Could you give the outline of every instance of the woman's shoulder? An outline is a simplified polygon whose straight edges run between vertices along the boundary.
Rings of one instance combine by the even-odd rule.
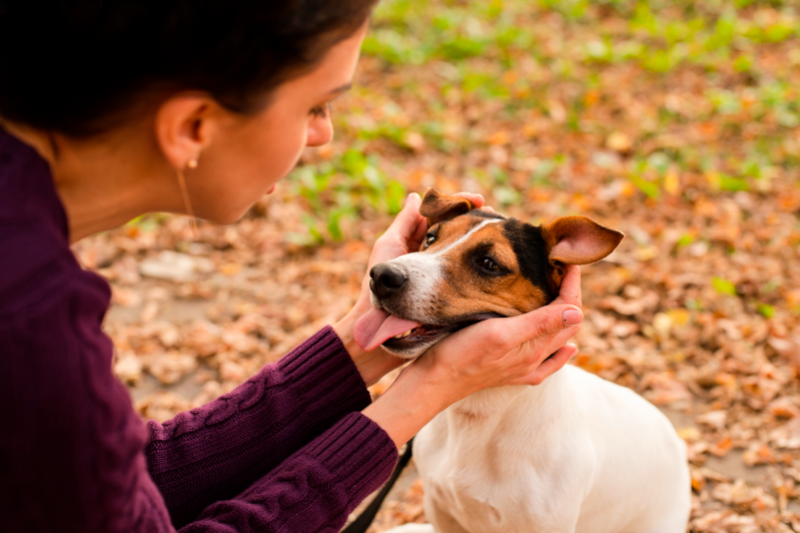
[[[69,246],[66,214],[56,192],[48,164],[31,148],[0,128],[0,316],[16,316],[54,296],[75,281],[85,282],[92,275],[83,271],[75,260]]]

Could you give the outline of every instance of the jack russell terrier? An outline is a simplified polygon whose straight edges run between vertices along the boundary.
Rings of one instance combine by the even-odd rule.
[[[508,386],[482,390],[449,407],[419,432],[412,452],[425,489],[424,505],[430,524],[411,524],[392,529],[390,533],[685,533],[691,506],[691,492],[685,445],[662,412],[633,392],[568,364],[537,386]],[[429,229],[420,250],[376,266],[370,271],[373,309],[357,322],[356,341],[368,351],[379,346],[400,357],[414,359],[447,335],[483,319],[520,315],[550,303],[556,296],[567,264],[581,265],[600,260],[613,251],[624,236],[583,217],[565,217],[538,227],[479,209],[463,198],[446,196],[430,190],[422,202],[421,213],[428,218]]]

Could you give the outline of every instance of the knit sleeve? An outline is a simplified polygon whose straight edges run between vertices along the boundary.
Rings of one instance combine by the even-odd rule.
[[[280,530],[289,533],[324,531],[332,524],[341,524],[357,503],[386,480],[397,457],[394,445],[384,430],[355,410],[367,401],[363,385],[341,388],[356,381],[338,349],[331,331],[325,329],[275,365],[270,365],[241,388],[194,413],[186,413],[164,426],[151,425],[149,457],[144,455],[146,431],[132,408],[128,393],[111,372],[112,345],[100,329],[102,303],[108,300],[107,286],[90,276],[66,281],[41,304],[0,323],[0,349],[8,382],[0,391],[0,404],[7,406],[0,446],[0,530],[37,532],[172,533],[177,524],[149,473],[146,459],[158,465],[157,475],[163,484],[185,498],[182,513],[205,501],[195,515],[183,521],[188,531],[235,532]],[[308,380],[327,383],[315,397]],[[344,407],[327,406],[325,399]]]
[[[261,372],[233,391],[202,407],[181,414],[161,426],[153,421],[148,423],[150,438],[145,450],[150,474],[163,495],[176,528],[185,525],[213,502],[233,498],[349,413],[361,410],[371,402],[366,387],[342,343],[330,327],[326,327],[277,362],[264,367]]]
[[[397,450],[386,432],[371,420],[360,413],[352,413],[296,453],[274,470],[233,499],[215,503],[208,507],[196,521],[180,529],[180,533],[254,533],[258,532],[305,533],[339,533],[349,515],[362,500],[387,480],[397,460]]]

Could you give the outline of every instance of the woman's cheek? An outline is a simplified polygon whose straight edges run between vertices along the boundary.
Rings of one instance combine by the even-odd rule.
[[[273,149],[267,150],[270,155],[267,162],[269,177],[271,184],[287,176],[294,168],[299,160],[306,145],[306,141],[305,132],[297,132],[293,135],[287,135],[278,141],[273,145]]]

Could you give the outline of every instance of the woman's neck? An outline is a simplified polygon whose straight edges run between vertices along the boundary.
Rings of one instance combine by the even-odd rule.
[[[159,160],[151,155],[157,148],[154,141],[148,142],[149,137],[138,130],[143,124],[84,140],[34,129],[2,120],[0,125],[10,133],[33,148],[49,163],[55,187],[67,214],[70,241],[75,242],[89,235],[115,228],[144,213],[156,211],[180,211],[182,207],[176,183],[167,164],[149,167],[142,162]]]

